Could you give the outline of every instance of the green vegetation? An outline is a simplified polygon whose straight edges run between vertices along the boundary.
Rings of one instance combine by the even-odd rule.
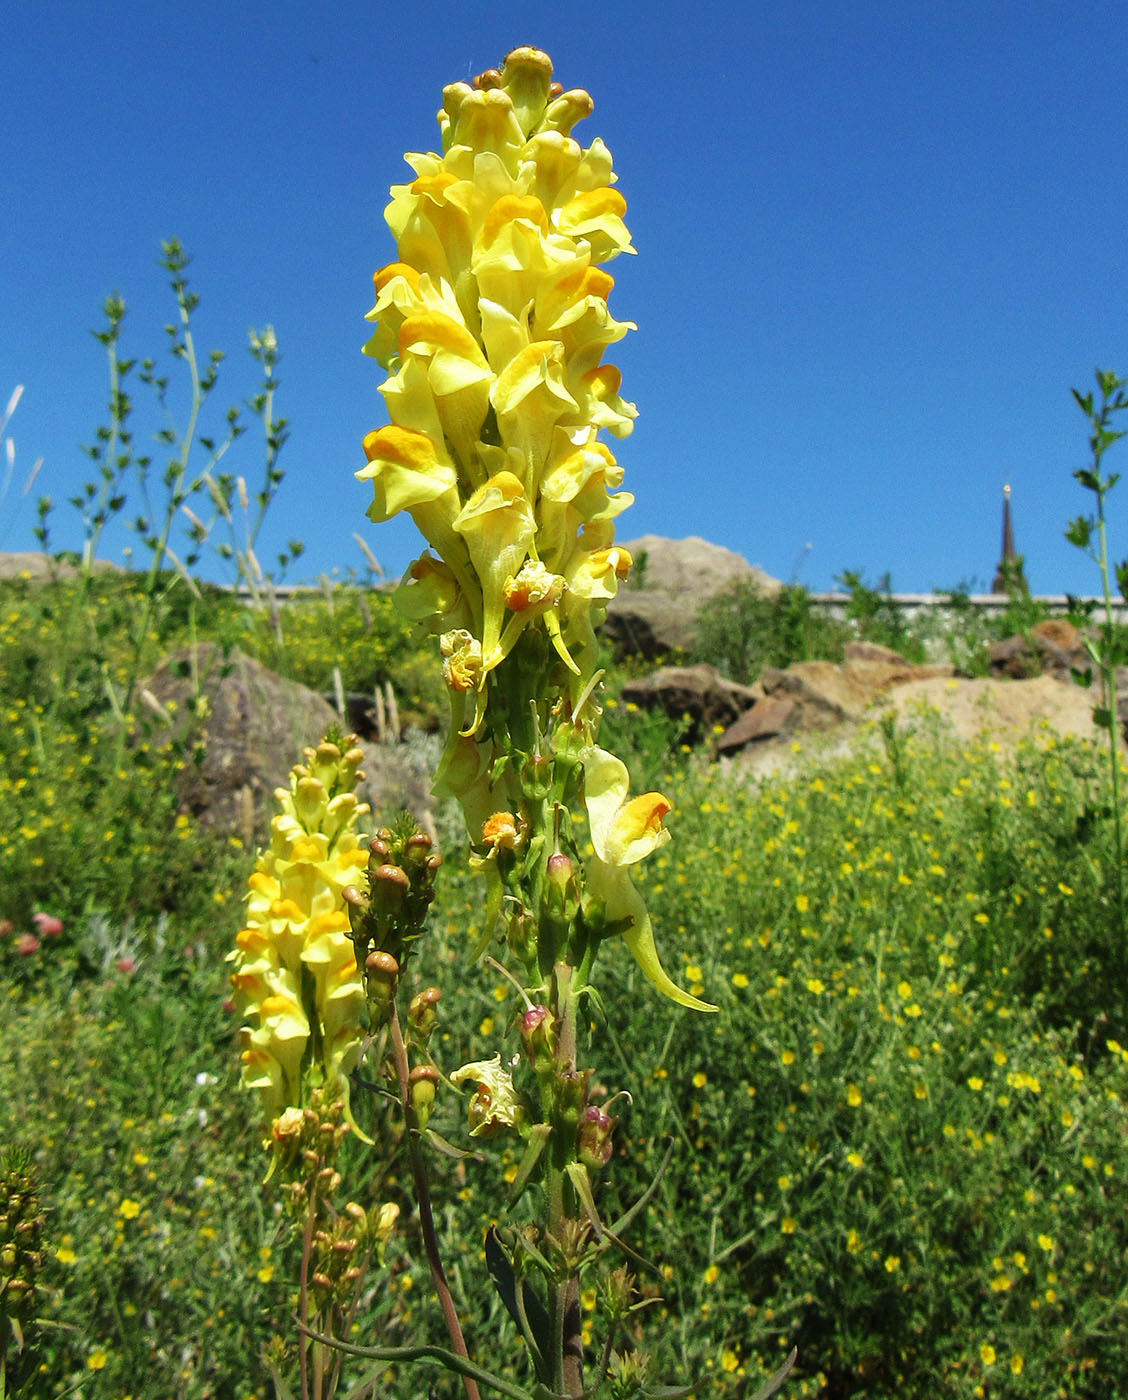
[[[859,757],[755,789],[676,749],[663,724],[610,706],[607,720],[637,776],[674,799],[673,842],[655,860],[646,893],[670,971],[723,1007],[715,1021],[674,1012],[668,1033],[654,1037],[652,994],[625,955],[594,1035],[635,1098],[620,1127],[612,1188],[625,1204],[648,1182],[672,1137],[675,1155],[632,1245],[656,1265],[642,1336],[665,1372],[704,1377],[699,1394],[744,1393],[795,1343],[801,1360],[786,1393],[798,1395],[1108,1397],[1126,1373],[1123,1213],[1114,1199],[1127,1170],[1128,1022],[1115,894],[1107,767],[1097,750],[1034,738],[1009,759],[983,746],[961,751],[928,728],[887,753],[878,732]],[[251,853],[200,833],[175,812],[168,765],[191,760],[144,737],[122,750],[99,684],[100,667],[76,667],[63,704],[34,665],[35,633],[68,602],[67,586],[5,588],[1,614],[5,654],[26,659],[4,673],[1,789],[9,819],[0,838],[0,960],[8,1053],[0,1070],[0,1139],[29,1147],[47,1212],[39,1316],[24,1354],[9,1351],[9,1395],[264,1398],[272,1394],[262,1348],[288,1333],[299,1244],[269,1193],[251,1103],[236,1092],[234,1019],[225,1011],[226,966]],[[345,1159],[351,1197],[400,1201],[403,1224],[356,1317],[355,1341],[418,1342],[435,1330],[396,1130],[381,1101],[359,1092],[359,1110],[387,1151]],[[438,1057],[447,1068],[490,1051],[492,1031],[519,1010],[502,979],[463,972],[481,914],[481,890],[448,851],[429,948],[417,954],[419,980],[445,985]],[[435,1163],[436,1209],[459,1309],[498,1330],[500,1358],[519,1352],[481,1263],[481,1234],[517,1161]],[[269,659],[314,680],[317,595],[281,619],[286,651]],[[372,684],[384,671],[351,672],[348,657],[364,651],[362,594],[333,605],[348,687]],[[206,615],[216,637],[251,648],[262,618],[217,597]],[[442,1094],[435,1121],[443,1135],[462,1140],[461,1106]],[[98,580],[98,607],[130,608],[129,583]],[[373,668],[420,655],[403,635]],[[347,1362],[351,1386],[375,1363]]]

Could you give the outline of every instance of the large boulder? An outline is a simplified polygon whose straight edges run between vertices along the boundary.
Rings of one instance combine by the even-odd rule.
[[[769,595],[782,586],[761,570],[748,564],[739,554],[696,537],[673,540],[651,534],[623,542],[634,562],[631,576],[609,605],[603,631],[619,652],[654,658],[673,653],[688,652],[694,644],[697,612],[703,602],[740,582],[750,582]]]
[[[621,692],[622,701],[647,709],[661,709],[670,719],[687,721],[686,742],[695,739],[717,727],[725,728],[752,706],[763,693],[761,689],[737,684],[726,679],[713,666],[704,663],[689,667],[664,667],[645,677],[625,683]]]
[[[797,705],[797,711],[790,728],[807,731],[818,731],[832,728],[845,721],[859,719],[877,697],[894,688],[922,679],[952,677],[954,668],[946,664],[918,665],[907,661],[894,652],[868,644],[847,646],[844,662],[814,661],[794,662],[784,670],[766,667],[759,678],[765,694],[774,699],[789,699]]]
[[[138,688],[134,709],[153,720],[153,738],[192,739],[191,748],[176,778],[180,807],[207,828],[240,836],[249,844],[265,839],[275,808],[272,798],[275,787],[285,786],[303,747],[317,744],[331,725],[340,723],[334,709],[316,693],[275,673],[237,650],[227,654],[209,642],[170,655]],[[432,822],[428,775],[405,747],[363,743],[365,779],[357,793],[372,805],[375,821],[387,821],[405,806],[425,825]]]

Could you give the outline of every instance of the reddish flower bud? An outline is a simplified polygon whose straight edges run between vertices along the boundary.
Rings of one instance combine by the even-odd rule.
[[[597,1171],[606,1165],[612,1154],[613,1148],[611,1138],[616,1121],[596,1105],[588,1105],[583,1112],[577,1134],[577,1145],[579,1158],[589,1170]]]

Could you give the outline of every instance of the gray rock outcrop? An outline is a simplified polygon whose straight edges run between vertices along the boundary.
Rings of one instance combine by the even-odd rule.
[[[306,745],[315,745],[338,718],[333,708],[316,693],[277,674],[237,650],[227,655],[211,643],[173,653],[137,688],[135,710],[151,719],[155,743],[169,737],[191,744],[176,781],[180,807],[207,828],[240,836],[250,844],[266,839],[274,812],[273,790],[288,783],[290,772]],[[366,777],[357,794],[373,806],[374,823],[389,820],[405,806],[425,825],[431,823],[430,775],[404,746],[364,744]]]
[[[633,576],[610,603],[602,632],[620,652],[652,658],[690,650],[694,642],[697,612],[703,602],[739,582],[750,581],[766,594],[773,594],[782,585],[761,570],[748,564],[739,554],[696,537],[673,540],[654,535],[646,535],[623,543],[634,559]]]

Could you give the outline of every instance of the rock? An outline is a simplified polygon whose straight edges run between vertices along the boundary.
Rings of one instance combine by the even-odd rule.
[[[722,736],[717,746],[718,752],[733,753],[744,742],[757,741],[779,733],[822,732],[859,719],[875,700],[889,689],[924,678],[947,678],[955,674],[951,665],[917,665],[906,661],[890,649],[867,643],[853,643],[847,647],[847,659],[841,664],[825,661],[796,662],[784,670],[765,668],[758,680],[768,698],[781,708],[764,710],[765,701],[760,701],[748,716],[744,716]]]
[[[993,676],[1023,679],[1045,673],[1064,680],[1075,666],[1083,669],[1089,663],[1080,631],[1065,619],[1047,618],[1034,625],[1027,634],[1017,634],[992,644],[988,650],[990,671]]]
[[[797,714],[799,707],[794,700],[766,697],[757,701],[751,709],[747,710],[720,736],[715,745],[715,752],[720,756],[726,756],[739,751],[749,745],[773,738],[790,731],[789,726],[793,716]]]
[[[200,762],[189,757],[176,779],[180,806],[207,828],[242,837],[249,845],[266,839],[274,812],[273,789],[286,784],[304,746],[315,745],[338,718],[332,707],[308,688],[283,678],[237,650],[226,656],[214,644],[204,643],[172,654],[138,689],[140,705],[155,717],[162,711],[173,721],[167,726],[157,721],[155,735],[182,739],[188,734],[195,692],[193,666],[206,707],[200,734]],[[423,823],[430,821],[429,779],[399,747],[364,744],[366,781],[357,792],[373,806],[374,824],[391,818],[405,805]]]
[[[1045,642],[1059,651],[1069,653],[1083,646],[1080,630],[1064,618],[1051,617],[1042,620],[1033,626],[1031,633],[1035,639]]]
[[[57,560],[44,552],[0,552],[0,580],[15,580],[26,576],[32,582],[39,583],[71,578],[78,572],[77,565]],[[96,573],[109,572],[122,573],[119,566],[107,560],[95,559],[92,563],[92,571]]]
[[[666,594],[621,588],[609,604],[606,618],[600,629],[601,634],[610,641],[618,655],[631,655],[653,660],[672,654],[685,653],[691,651],[695,638],[696,606],[688,606],[684,598],[677,598]]]
[[[697,612],[703,602],[739,582],[750,581],[770,595],[782,585],[735,553],[694,536],[674,541],[653,534],[624,542],[634,561],[631,578],[610,602],[602,631],[619,652],[652,658],[690,650],[694,644]]]
[[[672,719],[679,720],[688,715],[690,738],[696,738],[718,726],[726,728],[764,695],[760,688],[739,685],[724,678],[713,666],[704,663],[690,667],[665,667],[640,680],[630,681],[623,686],[621,694],[623,701],[646,709],[660,708]]]
[[[891,692],[887,701],[899,718],[911,723],[913,714],[923,709],[938,711],[962,739],[969,740],[985,732],[1008,748],[1041,724],[1058,736],[1095,737],[1099,734],[1091,718],[1094,695],[1070,682],[1045,675],[1026,680],[950,679],[930,678],[908,683]]]
[[[695,536],[674,540],[651,534],[622,543],[632,554],[633,568],[641,591],[666,593],[694,599],[712,596],[723,591],[734,583],[746,580],[753,582],[766,593],[777,592],[782,585],[761,570],[752,566],[739,554]]]
[[[854,640],[846,643],[844,647],[844,661],[848,663],[857,661],[880,662],[895,666],[906,666],[911,664],[896,651],[879,643],[862,640]]]

